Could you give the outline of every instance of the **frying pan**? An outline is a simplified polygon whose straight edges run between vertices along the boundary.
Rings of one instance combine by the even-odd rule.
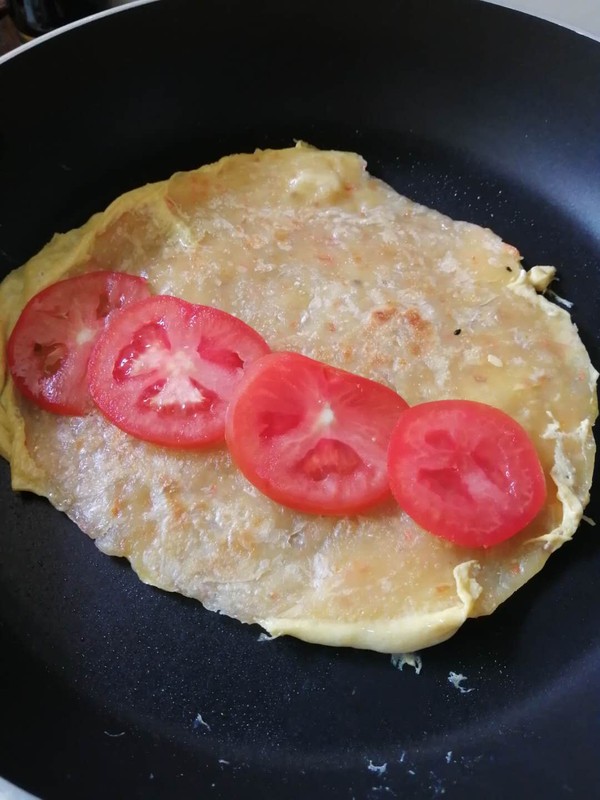
[[[600,777],[600,648],[598,584],[600,545],[594,529],[584,524],[573,541],[552,556],[545,570],[489,618],[469,621],[453,639],[422,654],[422,671],[394,669],[388,655],[309,645],[289,638],[261,643],[258,629],[203,610],[199,604],[141,584],[124,561],[107,558],[64,517],[38,497],[11,493],[7,465],[0,466],[0,775],[44,798],[367,798],[592,797]],[[62,34],[20,54],[0,66],[0,254],[3,273],[21,264],[55,233],[77,226],[125,190],[240,150],[289,145],[298,137],[322,147],[353,149],[365,155],[373,172],[407,195],[453,216],[491,227],[523,252],[526,264],[554,264],[560,271],[559,293],[573,302],[573,316],[595,363],[600,364],[597,301],[600,290],[600,44],[533,18],[473,0],[374,0],[354,7],[341,0],[305,0],[301,3],[174,0],[136,7]],[[451,672],[466,676],[461,693],[447,678]],[[598,490],[586,513],[598,519]]]

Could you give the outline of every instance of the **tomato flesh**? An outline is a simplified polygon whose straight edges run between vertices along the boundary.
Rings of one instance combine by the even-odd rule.
[[[381,384],[291,352],[280,352],[265,356],[252,365],[234,393],[227,415],[226,438],[232,457],[247,479],[263,493],[280,504],[306,512],[330,515],[344,515],[364,511],[390,496],[386,467],[387,448],[392,429],[407,404],[397,393]]]
[[[533,443],[524,429],[512,418],[498,409],[478,402],[463,400],[442,400],[414,406],[402,414],[392,434],[388,457],[388,467],[391,490],[400,506],[425,530],[461,546],[488,547],[510,538],[529,524],[541,510],[546,498],[546,484],[543,470]]]
[[[7,342],[7,358],[10,372],[17,389],[26,397],[42,408],[59,414],[83,415],[93,407],[86,379],[87,365],[93,345],[111,315],[129,303],[150,295],[146,279],[124,273],[97,271],[69,278],[50,285],[32,298],[24,308]]]
[[[192,304],[172,296],[154,296],[130,306],[112,320],[96,343],[89,364],[88,375],[92,397],[105,416],[124,431],[138,438],[168,447],[191,448],[206,446],[223,439],[226,409],[235,387],[249,364],[269,351],[268,345],[256,331],[237,318],[216,308]]]

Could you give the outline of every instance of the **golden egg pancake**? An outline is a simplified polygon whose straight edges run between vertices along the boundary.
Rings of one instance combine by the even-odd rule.
[[[301,144],[295,148],[238,155],[127,193],[78,229],[56,237],[36,256],[5,279],[0,288],[0,325],[5,342],[27,300],[51,282],[90,270],[117,270],[147,277],[153,293],[169,294],[229,311],[256,329],[275,350],[292,350],[395,388],[410,405],[437,399],[466,398],[503,409],[529,432],[541,460],[548,484],[548,499],[534,522],[510,540],[488,549],[461,548],[420,529],[392,500],[359,517],[326,517],[290,511],[260,494],[232,463],[225,446],[206,451],[173,451],[131,438],[95,411],[81,417],[57,416],[37,408],[17,395],[3,362],[0,366],[0,451],[11,463],[13,489],[37,492],[70,517],[107,554],[128,558],[141,581],[198,599],[207,608],[265,628],[271,635],[290,634],[312,642],[394,652],[418,650],[449,638],[467,618],[488,614],[541,569],[550,554],[574,535],[588,500],[595,452],[592,428],[597,412],[596,373],[568,313],[541,295],[553,275],[552,268],[521,269],[519,252],[487,229],[451,219],[408,200],[366,172],[365,162],[356,154],[320,151]]]

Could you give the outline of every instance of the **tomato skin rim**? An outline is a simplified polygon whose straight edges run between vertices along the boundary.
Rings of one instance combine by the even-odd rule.
[[[224,444],[224,411],[221,423],[209,433],[200,430],[198,435],[191,437],[185,429],[185,423],[180,424],[180,435],[174,436],[162,428],[158,421],[149,429],[147,425],[131,424],[123,398],[127,399],[128,392],[106,396],[105,389],[112,381],[113,358],[122,346],[117,337],[115,342],[114,328],[123,326],[128,334],[132,334],[142,325],[157,321],[161,313],[171,316],[171,322],[180,318],[191,319],[216,318],[231,325],[248,339],[243,345],[251,349],[258,348],[265,353],[270,353],[269,345],[256,330],[239,318],[217,307],[193,303],[171,295],[155,295],[129,305],[125,314],[116,319],[113,326],[107,326],[95,344],[88,365],[88,377],[91,395],[98,411],[113,425],[135,439],[170,450],[202,451]],[[152,308],[143,321],[132,319],[140,309],[147,313],[149,304]],[[176,330],[170,334],[176,338],[180,332]]]
[[[11,365],[18,360],[15,351],[18,346],[22,328],[32,324],[30,316],[38,313],[34,307],[43,303],[44,299],[60,290],[61,286],[87,282],[100,278],[106,278],[107,282],[123,277],[132,284],[137,284],[139,289],[144,287],[150,295],[148,280],[144,277],[117,270],[96,270],[79,273],[50,283],[30,298],[21,311],[6,342],[6,371],[10,375],[14,385],[20,394],[38,408],[60,416],[84,416],[95,408],[87,390],[87,402],[75,401],[53,401],[42,394],[37,394],[20,374],[13,372]],[[107,314],[104,324],[99,327],[95,340],[99,337],[109,318],[120,311],[120,308],[114,308]],[[84,375],[87,373],[87,366],[95,341],[90,345]]]
[[[9,368],[8,371],[10,375],[13,383],[19,394],[34,405],[42,410],[61,416],[84,416],[90,409],[82,410],[78,403],[61,403],[53,402],[42,395],[38,395],[30,388],[29,384],[16,375]],[[14,352],[15,346],[13,338],[13,334],[16,329],[16,324],[7,343],[6,350],[7,363],[15,360]]]
[[[266,479],[256,475],[249,467],[249,462],[237,454],[234,456],[227,435],[227,424],[226,427],[226,441],[233,462],[250,484],[266,497],[276,503],[289,509],[313,515],[334,518],[339,518],[355,516],[371,510],[392,499],[392,494],[389,486],[385,486],[380,493],[367,501],[345,504],[343,510],[339,511],[339,502],[336,507],[324,508],[323,503],[299,502],[291,502],[285,493],[279,489]]]
[[[382,473],[385,478],[379,490],[371,493],[364,499],[344,500],[342,508],[339,496],[333,496],[327,501],[322,498],[313,500],[306,497],[290,499],[289,493],[271,480],[270,475],[261,474],[256,470],[251,447],[245,447],[240,441],[238,418],[240,402],[247,401],[252,392],[253,384],[260,381],[264,373],[270,371],[274,360],[294,359],[306,361],[366,386],[375,387],[377,392],[390,395],[404,409],[407,405],[403,398],[392,389],[380,383],[340,368],[313,359],[293,351],[277,351],[260,358],[249,367],[242,381],[237,386],[226,414],[225,433],[226,442],[233,462],[251,485],[272,501],[287,508],[306,513],[328,517],[353,516],[373,509],[392,499],[385,466],[386,448],[383,449]]]
[[[435,401],[430,401],[412,406],[403,413],[393,431],[388,451],[388,471],[392,493],[399,506],[425,531],[460,547],[488,549],[508,540],[517,535],[533,522],[544,506],[548,495],[547,480],[535,446],[527,431],[512,417],[497,407],[477,401],[458,399],[446,399]],[[431,508],[426,506],[423,514],[423,505],[415,501],[407,487],[412,485],[409,480],[404,485],[399,479],[398,463],[401,459],[395,451],[402,434],[410,423],[429,413],[452,411],[466,409],[479,415],[478,425],[482,425],[485,420],[499,423],[504,426],[505,432],[514,434],[518,440],[519,447],[515,449],[515,461],[512,466],[519,470],[518,462],[523,462],[530,470],[527,476],[530,484],[529,499],[526,506],[521,508],[521,512],[514,515],[511,525],[502,530],[499,525],[491,534],[479,528],[479,537],[487,536],[489,541],[473,541],[468,522],[462,527],[438,521],[444,509],[438,510],[438,520],[432,525],[428,512]],[[477,515],[478,520],[482,518],[481,506],[476,506]]]

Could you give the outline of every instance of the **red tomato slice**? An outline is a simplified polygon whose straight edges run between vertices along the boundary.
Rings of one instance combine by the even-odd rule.
[[[170,447],[191,448],[212,444],[224,437],[225,412],[231,396],[247,365],[270,350],[268,345],[256,331],[237,318],[216,308],[192,304],[172,296],[155,296],[132,305],[111,320],[94,348],[88,370],[91,394],[99,409],[118,427],[137,438]]]
[[[388,465],[391,490],[399,504],[423,529],[461,546],[490,547],[518,533],[535,518],[546,500],[545,477],[535,448],[526,431],[512,418],[500,410],[482,403],[464,400],[443,400],[414,406],[402,414],[393,432],[389,448]]]
[[[7,360],[14,383],[22,394],[42,408],[59,414],[82,415],[93,407],[88,388],[86,374],[88,360],[95,341],[112,312],[149,295],[149,289],[145,279],[124,273],[112,272],[93,272],[55,282],[33,297],[24,308],[7,343]]]
[[[247,479],[266,495],[281,504],[302,511],[330,515],[341,515],[361,512],[390,496],[386,469],[386,454],[392,428],[407,404],[396,392],[378,383],[291,352],[279,352],[263,357],[250,368],[234,394],[227,416],[226,439],[233,458]]]

